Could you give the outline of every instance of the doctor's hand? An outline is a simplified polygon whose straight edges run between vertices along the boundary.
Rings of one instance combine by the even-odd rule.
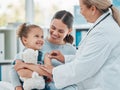
[[[60,51],[56,50],[54,50],[49,53],[49,58],[54,59],[56,59],[61,62],[62,62],[63,64],[65,59],[63,55]]]

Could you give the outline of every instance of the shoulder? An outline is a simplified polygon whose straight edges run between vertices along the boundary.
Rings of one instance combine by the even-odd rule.
[[[50,43],[49,41],[45,40],[45,42],[42,49],[41,49],[44,53],[49,52],[51,52],[53,50],[60,50],[62,53],[67,54],[75,54],[76,53],[76,49],[73,45],[68,43],[61,45]]]
[[[46,40],[45,40],[44,44],[41,50],[43,52],[47,52],[52,51],[50,50],[54,47]]]
[[[63,51],[68,53],[69,54],[75,54],[76,53],[76,49],[72,44],[66,43],[64,46],[64,47]]]
[[[22,59],[22,53],[24,52],[21,52],[17,53],[14,59]]]
[[[67,42],[64,46],[67,48],[70,48],[75,49],[75,48],[72,44],[68,43]]]
[[[53,45],[46,39],[45,39],[43,47],[44,48],[51,46]]]

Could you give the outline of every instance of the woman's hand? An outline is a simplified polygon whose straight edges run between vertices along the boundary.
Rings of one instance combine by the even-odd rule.
[[[43,75],[46,76],[52,80],[52,71],[54,67],[51,65],[41,65],[40,69],[41,68],[44,72]]]
[[[56,59],[61,62],[62,62],[63,64],[65,59],[63,55],[60,51],[56,50],[53,50],[55,51],[51,51],[49,55],[49,58],[54,59]]]

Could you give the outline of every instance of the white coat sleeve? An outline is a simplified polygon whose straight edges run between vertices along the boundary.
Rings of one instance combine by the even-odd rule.
[[[90,35],[89,38],[85,39],[88,41],[84,41],[87,43],[84,43],[83,48],[79,50],[75,56],[73,61],[66,64],[62,65],[59,66],[54,68],[52,74],[53,72],[53,79],[55,83],[55,86],[59,89],[70,85],[75,84],[79,82],[81,82],[91,77],[97,73],[101,68],[102,66],[105,62],[110,52],[110,48],[108,47],[110,47],[109,42],[105,36],[100,33],[97,33]]]
[[[64,55],[65,59],[65,63],[72,62],[70,61],[74,60],[74,56],[76,55]]]

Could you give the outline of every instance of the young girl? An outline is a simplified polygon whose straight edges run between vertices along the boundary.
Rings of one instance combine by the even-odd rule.
[[[41,62],[38,62],[37,58],[38,58],[38,49],[39,51],[42,47],[44,42],[43,39],[43,31],[39,26],[35,25],[28,25],[25,23],[23,24],[22,24],[18,30],[17,34],[21,41],[25,47],[26,48],[22,51],[24,52],[20,52],[17,57],[17,60],[15,62],[16,64],[20,62],[19,60],[21,60],[26,63],[29,64],[37,64]],[[21,69],[17,71],[18,75],[20,76],[20,80],[23,82],[23,86],[24,90],[39,89],[43,89],[45,87],[45,83],[44,80],[42,76],[38,76],[40,75],[36,72],[34,72],[28,69],[22,69],[21,67]],[[24,78],[27,77],[21,73],[23,72],[27,74],[32,73],[32,76],[28,78]],[[39,56],[40,57],[39,60],[40,61],[42,56]]]

